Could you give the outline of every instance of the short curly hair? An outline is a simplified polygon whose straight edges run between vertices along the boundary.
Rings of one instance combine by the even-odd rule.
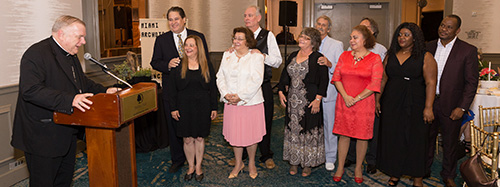
[[[366,26],[362,25],[358,25],[353,28],[353,32],[355,30],[361,33],[362,34],[365,41],[364,47],[367,49],[371,49],[375,46],[376,42],[376,40],[372,33],[371,32]]]
[[[232,38],[234,38],[236,33],[241,33],[245,34],[246,44],[247,47],[251,49],[257,48],[256,47],[257,41],[255,40],[253,32],[248,29],[249,28],[243,27],[238,27],[233,29],[233,33]]]
[[[322,39],[321,38],[321,34],[317,29],[310,27],[306,27],[301,31],[300,35],[304,35],[309,37],[311,40],[311,44],[313,47],[313,51],[318,51],[321,44]]]

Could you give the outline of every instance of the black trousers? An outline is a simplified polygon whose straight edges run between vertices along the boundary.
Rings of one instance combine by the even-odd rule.
[[[171,115],[170,109],[168,101],[164,99],[163,101],[165,108],[165,115],[168,131],[169,144],[170,148],[172,164],[177,164],[184,163],[186,159],[183,148],[183,138],[176,135],[176,128],[174,124],[173,123],[173,119]]]
[[[260,161],[263,162],[273,157],[273,153],[270,148],[272,131],[272,124],[274,112],[274,104],[272,87],[270,82],[267,82],[262,84],[262,89],[264,100],[265,119],[266,125],[266,133],[262,141],[258,143],[258,146],[261,153]]]
[[[368,140],[368,149],[365,158],[367,164],[372,165],[376,165],[377,145],[378,145],[379,125],[380,118],[376,116],[375,117],[373,131],[373,138],[370,140]],[[354,162],[356,161],[356,143],[357,139],[351,138],[350,144],[347,157],[347,160]]]
[[[436,147],[436,138],[440,129],[442,139],[443,153],[443,159],[441,175],[443,179],[449,178],[454,179],[457,175],[456,168],[457,170],[457,152],[459,136],[460,131],[461,127],[462,118],[454,121],[449,118],[449,116],[444,115],[438,103],[440,98],[436,98],[434,104],[434,114],[435,118],[430,128],[429,143],[429,147],[427,159],[427,167],[429,172],[432,165],[435,151]]]
[[[31,187],[67,187],[71,186],[72,182],[75,164],[76,144],[76,135],[74,135],[68,153],[65,155],[58,157],[45,157],[25,152],[26,163],[30,174],[29,182]]]

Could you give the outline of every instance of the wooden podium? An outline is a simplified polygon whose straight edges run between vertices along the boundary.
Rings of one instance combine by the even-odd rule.
[[[83,112],[76,109],[72,115],[54,112],[54,122],[58,124],[63,124],[81,126],[85,126],[86,132],[86,139],[88,158],[89,182],[89,186],[104,186],[109,187],[122,186],[137,186],[136,156],[135,146],[134,119],[157,109],[157,89],[155,83],[139,83],[132,86],[133,88],[126,89],[114,94],[107,94],[101,93],[89,98],[93,103],[90,110]]]

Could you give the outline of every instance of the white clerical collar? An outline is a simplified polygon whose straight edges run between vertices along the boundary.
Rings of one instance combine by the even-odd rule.
[[[52,37],[52,38],[59,47],[64,50],[67,54],[68,55],[72,55],[62,47],[54,37]]]

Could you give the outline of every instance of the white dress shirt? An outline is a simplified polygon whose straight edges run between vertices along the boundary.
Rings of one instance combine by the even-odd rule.
[[[270,31],[269,31],[267,39],[268,53],[270,54],[265,54],[265,60],[264,62],[265,64],[274,68],[279,68],[280,64],[281,66],[282,60],[281,53],[275,37],[273,33]],[[260,26],[254,33],[254,38],[257,38],[258,35],[262,29]]]
[[[332,64],[332,67],[329,67],[329,80],[331,80],[337,63],[340,56],[343,52],[343,44],[342,42],[329,37],[330,36],[326,36],[322,41],[320,46],[319,48],[319,52],[323,54]],[[323,98],[323,102],[328,102],[335,101],[337,96],[337,92],[335,86],[332,84],[328,84],[327,93],[327,97]]]
[[[457,37],[455,37],[452,41],[445,46],[443,46],[440,39],[438,39],[437,44],[437,48],[434,57],[437,63],[438,69],[438,78],[437,85],[436,94],[439,94],[440,82],[442,74],[443,71],[446,64],[446,62],[452,49]]]
[[[261,86],[262,84],[264,73],[264,57],[260,54],[256,53],[254,54],[248,53],[239,59],[236,55],[236,51],[231,52],[224,52],[216,80],[217,86],[221,95],[220,100],[223,102],[228,103],[228,101],[223,97],[228,94],[237,94],[241,101],[236,105],[241,106],[249,106],[259,104],[264,102]]]
[[[185,41],[187,37],[187,30],[185,27],[184,30],[181,32],[180,33],[176,33],[172,32],[173,34],[174,42],[176,46],[176,49],[179,49],[179,39],[177,35],[180,34],[181,34],[181,36],[183,44],[184,44]]]

